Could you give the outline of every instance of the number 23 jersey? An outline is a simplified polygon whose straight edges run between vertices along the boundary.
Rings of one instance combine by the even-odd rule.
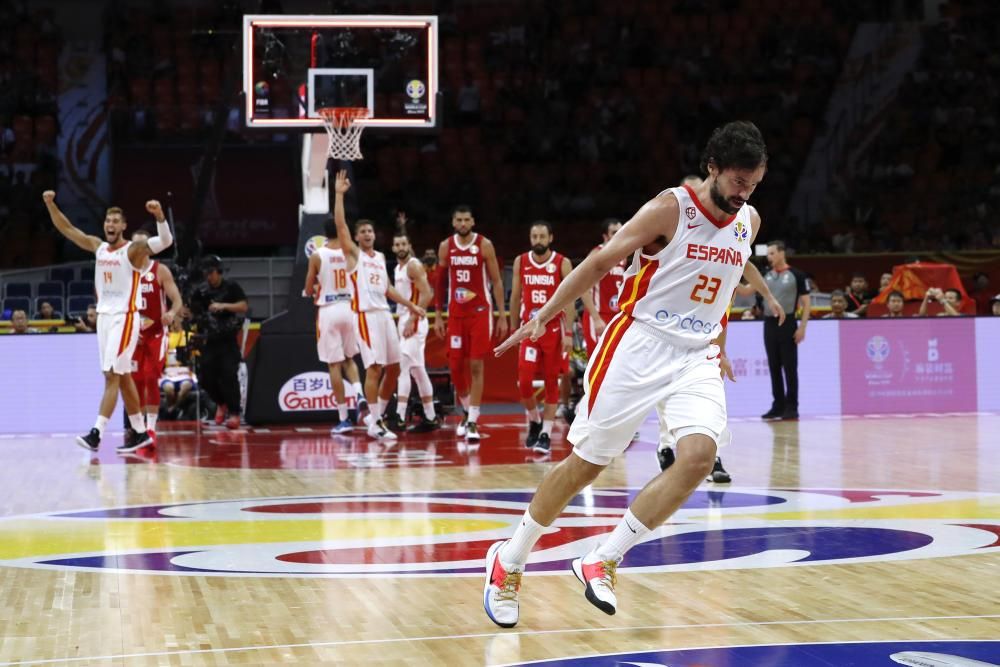
[[[706,345],[721,333],[732,296],[751,254],[751,207],[745,204],[737,213],[722,220],[715,219],[698,199],[692,188],[685,186],[665,190],[675,196],[679,205],[679,218],[674,238],[659,252],[648,256],[637,250],[625,274],[625,281],[619,296],[619,304],[622,312],[676,340],[686,348]]]

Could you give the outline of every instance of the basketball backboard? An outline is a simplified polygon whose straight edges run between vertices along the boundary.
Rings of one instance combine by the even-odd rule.
[[[346,15],[245,15],[243,23],[243,83],[246,125],[252,128],[295,128],[303,130],[318,130],[323,127],[316,109],[327,107],[368,107],[370,117],[359,122],[368,127],[397,128],[433,128],[437,125],[438,103],[438,25],[436,16]]]

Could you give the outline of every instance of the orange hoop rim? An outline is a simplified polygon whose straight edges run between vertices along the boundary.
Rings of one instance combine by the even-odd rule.
[[[357,120],[364,119],[369,117],[369,110],[365,107],[324,107],[316,109],[316,114],[328,122],[345,122],[352,123]]]

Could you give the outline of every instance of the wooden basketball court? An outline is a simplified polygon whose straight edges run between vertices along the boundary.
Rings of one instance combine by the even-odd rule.
[[[614,526],[631,496],[657,472],[654,422],[644,425],[641,438],[572,504],[554,532],[542,538],[523,581],[520,625],[509,631],[493,626],[482,609],[482,558],[489,543],[511,532],[535,486],[553,463],[569,453],[560,431],[552,458],[540,459],[521,446],[520,416],[490,417],[478,452],[457,444],[453,426],[429,436],[407,436],[389,451],[362,435],[330,438],[322,427],[194,431],[194,426],[165,424],[156,451],[123,458],[112,451],[120,436],[110,434],[95,457],[73,445],[72,434],[0,435],[0,575],[5,605],[0,620],[0,663],[115,665],[335,664],[495,665],[616,653],[702,647],[997,639],[1000,635],[996,588],[1000,555],[1000,415],[733,422],[734,444],[722,453],[732,485],[703,484],[682,512],[629,554],[619,572],[619,614],[608,617],[588,603],[566,564]]]

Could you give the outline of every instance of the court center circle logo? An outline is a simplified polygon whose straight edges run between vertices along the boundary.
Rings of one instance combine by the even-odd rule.
[[[484,554],[492,542],[510,535],[531,499],[528,489],[249,499],[112,508],[0,518],[0,566],[69,570],[114,571],[179,575],[317,577],[480,576]],[[933,491],[732,488],[727,490],[698,489],[669,524],[660,527],[630,551],[621,569],[649,572],[777,567],[962,556],[1000,547],[1000,517],[982,518],[981,507],[1000,505],[1000,494]],[[535,548],[527,569],[533,574],[565,574],[572,559],[614,528],[639,488],[594,489],[574,499]],[[966,518],[955,507],[969,506]]]

